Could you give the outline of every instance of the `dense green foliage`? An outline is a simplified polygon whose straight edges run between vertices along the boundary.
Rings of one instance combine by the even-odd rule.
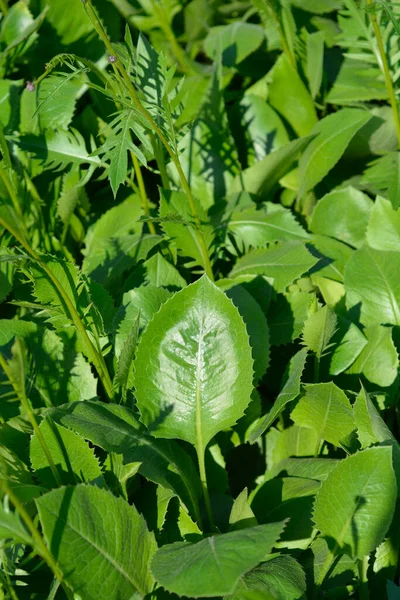
[[[400,599],[400,432],[399,423],[400,277],[400,126],[398,101],[400,73],[400,4],[377,0],[0,0],[0,410],[0,600],[161,600],[202,597],[227,600]]]

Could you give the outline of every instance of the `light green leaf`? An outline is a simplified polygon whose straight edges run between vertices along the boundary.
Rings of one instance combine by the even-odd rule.
[[[258,526],[209,537],[197,544],[179,543],[164,546],[157,551],[152,562],[152,572],[159,584],[170,592],[194,598],[217,596],[232,593],[240,577],[253,568],[270,552],[283,531],[285,522],[281,522]]]
[[[319,310],[309,316],[304,325],[302,337],[302,341],[310,351],[314,352],[319,361],[329,347],[329,343],[336,330],[337,324],[337,318],[332,309],[325,305]]]
[[[315,295],[296,289],[285,294],[277,294],[275,302],[272,303],[267,315],[270,329],[270,340],[272,345],[280,345],[289,343],[299,337],[301,333],[306,319],[308,315],[309,308]]]
[[[247,246],[258,247],[264,246],[269,242],[278,241],[305,240],[309,239],[309,235],[297,221],[291,211],[284,208],[268,202],[264,204],[260,207],[254,206],[239,211],[235,211],[230,215],[227,227],[228,231],[232,232],[236,239]]]
[[[305,11],[312,13],[321,14],[333,12],[335,10],[341,8],[342,4],[342,0],[290,0],[291,4]]]
[[[342,283],[344,280],[344,275],[345,267],[353,252],[352,248],[346,244],[336,239],[324,235],[312,234],[311,239],[311,244],[317,251],[321,257],[316,274],[320,279],[325,278]]]
[[[269,89],[268,100],[272,107],[288,121],[298,136],[305,136],[309,134],[318,121],[313,100],[297,72],[291,65],[286,55],[282,53],[268,75],[268,83]]]
[[[280,556],[271,556],[271,559],[245,574],[239,583],[233,595],[227,597],[231,600],[240,600],[243,598],[242,593],[248,590],[258,590],[264,599],[263,594],[267,594],[272,593],[272,598],[279,600],[297,600],[304,597],[306,590],[306,581],[304,572],[301,566],[294,558],[289,555],[284,555]]]
[[[133,322],[125,343],[122,349],[118,360],[117,367],[112,386],[117,387],[121,386],[123,397],[126,397],[126,393],[131,367],[136,349],[139,331],[140,311]]]
[[[79,72],[74,71],[70,73],[54,73],[45,78],[40,85],[38,92],[37,110],[39,114],[40,130],[51,129],[59,129],[64,130],[68,129],[74,115],[75,107],[82,84],[82,78],[78,78]]]
[[[355,425],[351,405],[343,391],[332,382],[328,383],[310,384],[305,387],[306,391],[305,395],[300,399],[297,405],[291,414],[291,418],[297,425],[313,429],[318,435],[320,439],[323,439],[337,446],[340,446],[340,440],[350,433],[355,429]]]
[[[367,195],[351,187],[333,191],[325,195],[317,204],[313,213],[310,224],[310,228],[313,233],[321,234],[335,238],[357,248],[364,242],[373,203]]]
[[[390,201],[381,197],[377,197],[372,209],[368,224],[366,240],[369,246],[377,250],[400,252],[400,210],[394,210]]]
[[[392,338],[392,327],[376,326],[365,328],[363,332],[368,342],[364,347],[357,359],[346,372],[349,374],[363,374],[370,382],[382,387],[390,386],[396,379],[399,366],[399,360],[396,348]]]
[[[332,545],[335,554],[345,553],[355,558],[363,558],[376,548],[383,540],[392,520],[397,493],[397,486],[392,464],[392,447],[374,447],[357,453],[342,460],[322,484],[316,499],[314,509],[314,518],[316,526]]]
[[[357,428],[357,435],[363,449],[377,443],[395,439],[391,432],[375,407],[363,385],[353,406],[353,412],[355,421]]]
[[[295,354],[290,361],[285,377],[286,381],[270,412],[260,419],[254,422],[247,434],[248,441],[252,443],[256,442],[259,437],[268,429],[284,409],[286,405],[294,400],[300,393],[301,378],[305,365],[308,350],[305,348]]]
[[[0,504],[0,539],[3,540],[12,539],[14,543],[19,543],[33,545],[32,540],[29,534],[22,523],[18,514],[11,511],[5,499]]]
[[[204,276],[200,280],[177,293],[165,303],[149,324],[139,343],[135,363],[135,384],[137,404],[143,421],[156,437],[179,438],[194,444],[200,452],[217,432],[234,424],[243,414],[249,402],[252,390],[253,362],[245,326],[237,310],[223,293]]]
[[[335,347],[330,354],[330,360],[329,373],[335,376],[346,370],[358,357],[368,342],[366,337],[358,327],[343,317],[338,316],[338,328],[337,332],[332,339],[332,343]]]
[[[349,309],[360,310],[360,322],[367,327],[379,324],[385,324],[400,325],[400,281],[397,270],[400,259],[400,252],[379,251],[365,245],[355,252],[346,265],[345,274],[346,304]]]
[[[98,480],[102,480],[102,474],[98,460],[95,456],[93,451],[79,435],[45,418],[40,425],[39,429],[49,450],[63,485],[74,484],[79,482],[88,483]],[[51,488],[58,487],[51,470],[48,461],[36,432],[32,437],[30,447],[30,456],[32,467],[35,471],[38,479],[46,486]]]
[[[162,287],[180,289],[186,286],[186,282],[177,269],[171,263],[166,260],[160,252],[158,252],[145,262],[143,266],[146,270],[146,279],[149,283],[149,284],[157,287],[164,286]]]
[[[186,195],[182,192],[160,189],[161,200],[160,205],[160,217],[165,217],[170,214],[174,214],[178,215],[186,222],[180,223],[169,222],[166,220],[162,222],[162,227],[167,234],[175,243],[185,258],[193,258],[194,263],[189,263],[205,266],[204,250],[201,244],[197,228],[193,222],[193,218],[188,199]],[[197,213],[202,224],[201,230],[203,234],[206,246],[209,253],[213,242],[213,231],[211,227],[207,222],[206,212],[199,203],[195,201]]]
[[[270,355],[269,336],[268,324],[264,314],[259,305],[249,292],[240,284],[229,289],[226,294],[237,308],[244,321],[250,341],[254,363],[254,379],[257,381],[262,378],[268,367]]]
[[[259,249],[250,251],[237,261],[231,272],[230,277],[236,277],[239,275],[253,273],[251,274],[265,275],[274,279],[274,288],[279,292],[283,292],[294,280],[299,278],[317,263],[317,259],[312,256],[303,243],[299,242],[287,242],[264,249]]]
[[[209,57],[216,60],[218,53],[222,53],[222,61],[225,66],[231,67],[240,63],[260,46],[264,38],[263,28],[258,25],[238,21],[229,25],[212,27],[204,41],[204,50]]]
[[[107,451],[123,455],[125,464],[136,462],[141,462],[140,472],[143,476],[176,493],[187,506],[193,515],[197,515],[198,498],[201,494],[200,481],[192,461],[188,454],[174,441],[155,440],[145,432],[131,411],[121,406],[87,401],[63,407],[56,412],[55,417],[65,426],[72,429],[91,442]]]
[[[313,188],[323,179],[339,160],[344,152],[347,146],[357,131],[368,122],[372,115],[367,111],[360,109],[343,109],[324,118],[316,124],[311,133],[316,135],[317,137],[311,141],[301,157],[299,165],[299,182],[300,186],[299,193],[300,197]]]
[[[387,89],[382,76],[380,69],[364,61],[345,56],[345,57],[334,83],[326,98],[326,102],[337,105],[353,105],[360,102],[366,102],[372,100],[386,100],[388,97]]]
[[[249,527],[253,527],[257,525],[257,521],[251,508],[248,501],[248,491],[246,487],[236,498],[233,504],[229,518],[230,530],[234,530],[245,529]]]
[[[246,94],[232,110],[230,116],[230,121],[233,135],[236,141],[241,162],[246,166],[251,166],[255,163],[261,160],[268,154],[289,143],[289,137],[285,127],[279,116],[271,106],[261,97],[251,94]]]
[[[324,46],[325,34],[321,31],[320,31],[307,35],[307,51],[306,72],[312,98],[315,99],[319,92],[322,81],[324,54]]]
[[[312,138],[309,136],[294,140],[267,155],[260,161],[246,169],[236,176],[229,187],[229,194],[237,193],[244,190],[263,197],[271,193],[275,186],[291,169],[300,154],[307,146]]]
[[[116,498],[111,492],[94,487],[80,484],[74,487],[62,487],[50,492],[36,500],[39,516],[43,529],[46,542],[64,574],[64,578],[74,591],[86,600],[118,600],[122,598],[132,598],[136,593],[143,597],[152,590],[154,583],[149,567],[151,559],[157,547],[153,534],[148,531],[144,518],[138,513],[134,506],[129,504],[121,498]],[[86,559],[77,561],[77,555]]]
[[[314,454],[318,444],[319,447],[320,440],[316,431],[305,427],[301,427],[293,425],[280,432],[277,442],[271,452],[271,462],[273,466],[290,457],[308,457]],[[269,433],[275,432],[272,428]],[[268,442],[268,432],[267,434],[267,444]]]

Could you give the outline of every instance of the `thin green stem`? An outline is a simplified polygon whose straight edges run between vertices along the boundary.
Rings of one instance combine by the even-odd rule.
[[[191,67],[188,63],[187,58],[183,50],[177,40],[174,32],[168,20],[164,6],[151,0],[152,7],[154,12],[158,17],[159,24],[171,46],[174,55],[181,70],[185,73],[192,71]]]
[[[198,461],[200,476],[202,487],[204,500],[209,523],[211,530],[215,530],[215,525],[214,520],[208,488],[207,481],[205,465],[205,452],[202,447],[197,449]]]
[[[8,11],[8,7],[7,0],[0,0],[0,9],[3,14],[6,15]]]
[[[293,69],[297,71],[297,67],[295,58],[287,42],[280,18],[275,9],[271,0],[264,0],[269,7],[277,26],[281,42],[282,48],[284,53],[287,57]]]
[[[159,139],[165,148],[175,166],[181,181],[182,187],[188,199],[192,215],[196,224],[198,237],[202,252],[205,272],[211,280],[214,280],[212,269],[207,247],[201,227],[201,222],[197,212],[196,205],[187,180],[180,163],[179,158],[170,145],[168,141],[148,110],[145,109],[140,100],[127,72],[116,54],[112,45],[98,17],[89,0],[83,4],[87,14],[95,29],[105,45],[110,55],[115,56],[115,61],[113,64],[114,72],[121,77],[126,87],[132,102],[135,107],[148,123],[150,127]]]
[[[63,574],[58,565],[55,559],[48,549],[41,535],[35,526],[31,518],[23,505],[3,478],[0,482],[0,487],[3,493],[8,496],[13,505],[29,531],[36,545],[36,550],[47,564],[56,577],[61,583],[66,594],[69,599],[73,600],[73,595],[71,591],[65,583],[63,579]]]
[[[369,600],[368,575],[367,575],[369,563],[369,556],[367,555],[357,561],[358,565],[359,587],[359,600]]]
[[[135,154],[131,150],[131,156],[134,168],[137,181],[142,204],[143,211],[146,216],[149,217],[151,216],[150,210],[149,203],[143,179],[139,162]],[[156,230],[153,222],[150,221],[147,223],[150,231],[153,235],[156,235]]]
[[[375,12],[371,11],[370,16],[377,42],[382,64],[387,91],[389,96],[389,100],[392,110],[398,141],[398,147],[400,147],[400,122],[399,111],[392,81],[388,62],[379,26]],[[369,7],[373,4],[373,0],[366,0]]]
[[[27,252],[41,267],[45,272],[53,284],[63,301],[77,330],[81,336],[84,343],[87,349],[89,359],[95,367],[98,373],[108,397],[111,399],[114,393],[113,388],[112,381],[105,362],[101,352],[95,348],[89,337],[77,311],[68,295],[60,282],[48,266],[42,261],[40,256],[31,246],[22,235],[18,232],[0,216],[0,224],[11,233]]]
[[[6,375],[19,399],[23,408],[36,435],[49,464],[50,469],[58,486],[62,486],[60,475],[55,464],[49,448],[38,425],[30,403],[26,396],[24,384],[18,386],[18,382],[15,380],[11,370],[8,365],[6,360],[0,352],[0,365]]]
[[[319,382],[320,366],[320,361],[317,355],[315,355],[314,360],[314,383],[318,383]]]
[[[25,223],[21,207],[18,198],[16,194],[12,183],[2,167],[0,165],[0,177],[4,184],[6,188],[12,202],[14,208],[20,221],[20,225],[25,231]]]

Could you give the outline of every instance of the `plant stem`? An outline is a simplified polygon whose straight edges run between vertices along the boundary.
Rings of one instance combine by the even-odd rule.
[[[4,184],[7,190],[11,200],[14,208],[19,218],[21,227],[25,230],[25,223],[22,211],[16,194],[13,188],[13,185],[9,178],[6,174],[2,167],[0,165],[0,177]]]
[[[205,453],[202,447],[197,450],[199,468],[201,484],[202,484],[203,496],[206,508],[209,523],[211,530],[215,530],[215,525],[212,510],[210,498],[208,489],[206,473],[205,464]]]
[[[377,42],[382,63],[386,86],[388,92],[390,104],[392,109],[398,141],[398,147],[400,147],[400,122],[399,111],[391,77],[389,66],[384,47],[379,26],[376,15],[372,10],[370,16]],[[370,7],[373,3],[373,0],[365,0]]]
[[[8,7],[7,0],[0,0],[0,9],[3,14],[6,15],[8,11]]]
[[[281,42],[282,48],[284,53],[287,57],[291,66],[292,66],[295,71],[297,71],[297,67],[296,63],[295,58],[287,42],[285,34],[279,16],[276,11],[271,0],[264,0],[269,7],[277,26]]]
[[[115,56],[116,60],[113,64],[114,72],[121,77],[125,84],[133,104],[138,111],[144,118],[162,143],[174,164],[179,176],[184,191],[188,199],[192,215],[196,224],[198,236],[203,258],[205,272],[212,281],[214,280],[211,264],[200,221],[193,196],[177,155],[168,142],[168,141],[148,110],[144,108],[140,100],[127,72],[116,54],[110,41],[96,13],[91,4],[90,0],[86,0],[84,7],[88,16],[99,36],[105,44],[107,51],[110,55]]]
[[[320,365],[320,361],[317,355],[315,355],[314,360],[314,383],[318,383],[319,381]]]
[[[61,583],[66,594],[69,599],[73,600],[73,596],[71,590],[68,588],[63,580],[63,575],[55,559],[48,549],[41,535],[35,526],[31,518],[23,505],[4,479],[0,479],[0,487],[4,493],[9,497],[11,502],[14,506],[19,515],[23,520],[33,539],[36,544],[36,549],[38,553],[45,561],[56,577]]]
[[[359,600],[369,600],[368,578],[367,574],[369,563],[369,556],[367,555],[357,561],[358,565],[359,585]]]
[[[138,185],[144,214],[148,217],[152,216],[151,215],[147,196],[141,171],[139,162],[135,154],[132,151],[130,152],[133,164]],[[156,235],[156,230],[153,222],[150,221],[147,223],[150,231],[153,235]]]
[[[151,1],[152,7],[155,14],[157,15],[160,27],[164,33],[171,46],[174,55],[180,68],[184,73],[188,73],[192,70],[188,64],[186,56],[183,50],[179,44],[176,38],[173,30],[168,20],[165,9],[162,3],[158,4],[152,0]]]
[[[20,243],[27,252],[41,267],[44,270],[62,299],[67,309],[76,328],[80,334],[87,349],[89,359],[95,367],[106,392],[107,396],[111,399],[114,393],[111,379],[103,355],[94,346],[89,337],[77,311],[68,295],[65,291],[62,285],[57,278],[44,262],[41,260],[40,256],[22,236],[6,221],[0,216],[0,224],[11,233],[16,240]]]
[[[13,376],[12,372],[7,363],[3,355],[0,352],[0,365],[9,380],[19,399],[24,411],[27,415],[29,420],[42,448],[48,462],[54,478],[58,486],[62,486],[61,478],[54,462],[50,451],[39,427],[25,392],[25,387],[24,383],[20,386]],[[24,375],[22,377],[24,380]]]

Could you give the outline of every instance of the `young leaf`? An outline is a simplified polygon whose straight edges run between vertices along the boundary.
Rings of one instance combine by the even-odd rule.
[[[154,576],[160,585],[170,592],[194,598],[218,596],[232,593],[239,579],[248,571],[256,566],[270,552],[282,533],[285,525],[285,521],[248,528],[210,537],[196,544],[178,543],[167,545],[159,549],[154,556],[151,567]]]
[[[74,487],[62,487],[48,493],[36,500],[40,521],[42,525],[46,542],[64,574],[64,579],[76,593],[88,600],[118,600],[122,598],[130,598],[138,593],[142,598],[152,590],[154,581],[149,569],[150,562],[156,549],[156,544],[153,533],[149,532],[143,517],[138,513],[136,509],[121,498],[117,498],[108,491],[92,486],[80,484]],[[76,560],[77,550],[84,560]]]
[[[389,251],[400,251],[400,214],[399,210],[394,210],[390,201],[381,197],[377,197],[372,209],[367,231],[367,242],[371,248],[378,250]]]
[[[363,385],[353,406],[353,412],[355,421],[357,428],[357,435],[363,449],[373,444],[390,440],[395,440],[393,435],[379,414]]]
[[[249,443],[254,443],[272,424],[284,409],[286,405],[294,400],[300,393],[301,378],[304,368],[308,351],[305,347],[297,353],[291,360],[288,366],[286,377],[286,381],[270,412],[257,421],[255,421],[249,430],[247,435]]]
[[[248,492],[246,487],[239,495],[235,500],[230,514],[229,519],[230,530],[246,529],[249,527],[253,527],[258,524],[253,512],[249,504],[248,499]]]
[[[126,342],[120,354],[115,375],[113,382],[114,387],[121,386],[123,398],[126,398],[126,391],[129,377],[130,369],[134,356],[137,344],[140,316],[140,310],[126,339]]]
[[[392,520],[397,496],[397,486],[392,464],[392,447],[377,447],[364,450],[341,461],[322,484],[315,501],[314,512],[315,524],[327,541],[334,555],[345,553],[352,557],[361,559],[375,549],[383,540]]]
[[[16,543],[32,545],[33,543],[31,537],[25,528],[16,512],[12,512],[7,502],[4,500],[0,504],[0,539],[3,540],[11,539]]]
[[[343,109],[324,118],[316,124],[311,133],[316,135],[316,138],[312,140],[301,157],[299,165],[299,181],[300,185],[299,194],[300,198],[308,191],[315,187],[328,173],[335,165],[341,157],[349,143],[358,130],[370,120],[371,114],[367,111],[360,109]]]
[[[178,438],[195,445],[199,452],[204,452],[206,446],[216,433],[234,424],[243,414],[249,402],[252,390],[253,364],[246,328],[237,310],[222,292],[204,276],[200,280],[177,293],[164,304],[149,324],[139,343],[135,363],[135,384],[137,403],[143,421],[156,437]]]
[[[297,405],[291,414],[291,418],[297,425],[313,429],[318,435],[320,439],[323,439],[340,447],[340,440],[350,433],[355,429],[355,425],[351,405],[344,392],[332,383],[327,383],[311,384],[306,386],[306,393],[299,401]]]
[[[279,292],[285,291],[286,287],[310,269],[317,263],[317,259],[312,256],[303,243],[299,242],[288,242],[273,246],[266,249],[259,249],[250,251],[237,261],[230,274],[233,278],[243,274],[252,274],[263,275],[274,278],[274,288]]]
[[[320,310],[309,316],[304,325],[302,340],[304,344],[310,351],[314,352],[319,361],[329,347],[329,343],[336,330],[337,322],[337,318],[334,312],[329,307],[325,305]]]

